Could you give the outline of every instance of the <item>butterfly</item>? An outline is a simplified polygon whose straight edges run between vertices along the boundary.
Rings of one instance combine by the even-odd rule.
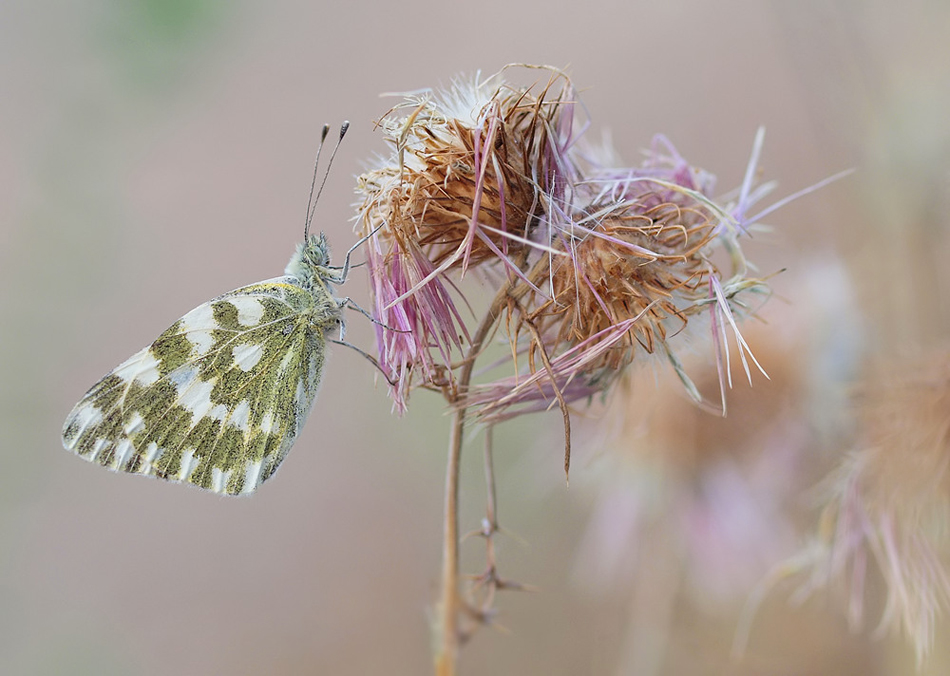
[[[108,373],[84,395],[68,415],[63,428],[63,446],[85,459],[116,471],[152,476],[228,495],[249,494],[275,473],[299,435],[314,403],[324,366],[328,338],[337,331],[343,340],[343,310],[350,300],[334,297],[333,286],[345,282],[349,270],[350,250],[342,267],[331,267],[325,234],[309,234],[309,228],[326,176],[314,200],[315,168],[304,236],[281,276],[237,289],[206,302],[184,315],[151,343]],[[320,150],[330,128],[324,125]],[[349,126],[343,123],[340,141]]]

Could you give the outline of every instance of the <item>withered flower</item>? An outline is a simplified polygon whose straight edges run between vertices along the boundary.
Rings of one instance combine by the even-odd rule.
[[[593,163],[589,158],[597,153],[574,153],[578,179],[570,186],[571,201],[548,210],[550,227],[545,250],[537,255],[546,278],[541,286],[525,293],[511,326],[512,341],[518,345],[515,355],[526,352],[527,370],[497,381],[475,387],[467,404],[475,406],[481,419],[493,421],[548,407],[556,400],[563,405],[605,391],[634,361],[656,354],[668,360],[695,401],[703,401],[676,354],[674,336],[683,346],[700,331],[708,332],[715,349],[724,408],[726,383],[731,383],[726,331],[732,331],[746,375],[750,375],[749,359],[758,366],[739,330],[736,318],[754,311],[742,296],[768,292],[764,281],[750,276],[738,239],[755,221],[742,217],[752,198],[745,186],[735,204],[717,204],[707,193],[715,184],[710,174],[688,166],[665,139],[659,138],[643,167],[622,170]],[[724,272],[714,258],[724,259],[729,268]],[[757,137],[754,164],[762,137]]]
[[[565,153],[571,141],[573,90],[564,74],[548,69],[548,83],[538,91],[506,85],[500,74],[484,80],[456,81],[447,92],[411,94],[379,122],[393,148],[392,154],[359,178],[358,192],[362,195],[360,227],[365,234],[375,232],[370,250],[370,265],[379,330],[380,363],[400,384],[392,391],[397,405],[403,407],[412,385],[443,385],[452,380],[452,354],[469,341],[469,328],[457,308],[456,282],[448,275],[486,264],[503,267],[510,275],[525,279],[523,271],[538,223],[545,216],[541,198],[557,194],[559,183],[574,171]]]
[[[692,336],[707,334],[715,352],[722,399],[730,377],[728,334],[731,330],[747,377],[751,353],[738,329],[738,319],[755,311],[745,298],[767,290],[763,281],[750,275],[739,241],[769,210],[750,217],[749,209],[770,187],[754,184],[763,133],[758,133],[744,183],[730,202],[715,201],[713,176],[690,166],[663,137],[658,137],[642,166],[628,169],[605,159],[613,152],[580,143],[586,124],[574,88],[564,72],[551,67],[510,66],[488,79],[458,80],[445,92],[410,93],[378,122],[392,150],[359,178],[359,232],[367,238],[380,367],[388,376],[395,408],[404,409],[411,390],[420,387],[441,391],[453,413],[447,464],[442,583],[435,637],[437,673],[451,673],[462,636],[460,617],[488,623],[495,590],[518,587],[497,577],[491,538],[498,529],[491,490],[483,535],[488,543],[488,571],[478,578],[486,591],[482,604],[466,598],[464,612],[458,572],[458,504],[460,459],[465,422],[473,417],[489,424],[523,413],[559,406],[565,425],[564,467],[570,467],[570,404],[606,391],[630,365],[654,354],[667,359],[696,401],[703,400],[675,353]],[[536,79],[525,87],[506,81],[520,71]],[[472,281],[483,283],[488,299],[473,293]],[[475,362],[493,361],[486,370],[475,372]],[[490,452],[486,451],[486,476],[492,477]],[[503,348],[490,352],[498,335]]]
[[[522,88],[505,82],[513,66],[485,80],[456,81],[448,91],[409,94],[379,122],[393,151],[359,179],[360,208],[359,231],[372,235],[369,257],[381,366],[395,384],[391,393],[398,409],[404,407],[411,389],[421,386],[449,392],[454,405],[468,409],[487,423],[560,404],[566,418],[568,404],[605,390],[631,363],[654,354],[669,361],[693,398],[702,400],[675,353],[704,332],[715,351],[724,412],[726,388],[731,382],[727,337],[732,332],[746,376],[755,360],[739,331],[738,319],[755,311],[752,294],[768,292],[764,281],[750,275],[739,240],[783,201],[758,215],[748,211],[772,186],[754,184],[764,134],[758,133],[744,183],[730,201],[715,200],[713,175],[688,165],[666,138],[658,135],[642,166],[627,169],[612,159],[612,149],[581,144],[578,97],[567,77],[557,69],[528,67],[543,78]],[[462,369],[483,353],[487,339],[502,330],[510,344],[508,374],[488,382],[458,381]],[[483,319],[468,320],[473,295],[463,280],[468,272],[489,285],[494,298]]]

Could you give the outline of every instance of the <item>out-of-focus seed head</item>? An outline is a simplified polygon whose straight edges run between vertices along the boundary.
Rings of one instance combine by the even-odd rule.
[[[598,479],[588,485],[596,491],[591,518],[576,553],[575,581],[582,588],[612,598],[628,593],[633,609],[628,636],[640,636],[651,627],[658,608],[677,608],[672,614],[676,635],[688,630],[697,607],[723,618],[739,611],[780,560],[794,555],[801,539],[799,517],[800,496],[815,480],[813,468],[821,438],[830,433],[823,422],[828,416],[840,420],[845,401],[836,395],[851,378],[858,355],[855,303],[841,262],[800,259],[784,282],[786,303],[771,305],[763,311],[765,322],[750,322],[746,335],[769,368],[771,379],[730,393],[728,418],[710,415],[686,399],[674,379],[648,369],[629,369],[613,389],[602,413],[581,418],[578,428],[582,456],[594,456],[584,467]],[[700,392],[712,396],[718,386],[717,366],[697,352],[682,360]],[[739,620],[737,638],[741,646],[750,624]],[[678,584],[662,584],[673,569]],[[739,359],[738,346],[731,345],[732,359]]]
[[[834,578],[850,577],[849,616],[855,625],[863,619],[867,562],[875,561],[887,584],[887,600],[880,627],[903,633],[914,647],[920,662],[932,647],[936,618],[950,609],[950,353],[942,353],[914,363],[896,363],[868,378],[859,396],[859,441],[855,449],[829,481],[828,507],[824,510],[817,558],[812,581],[813,586],[826,584]]]

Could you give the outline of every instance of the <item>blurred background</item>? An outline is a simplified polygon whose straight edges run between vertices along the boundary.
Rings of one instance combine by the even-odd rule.
[[[339,256],[351,245],[354,177],[383,145],[372,123],[393,104],[378,94],[446,84],[458,73],[492,73],[511,61],[567,67],[590,115],[595,138],[608,129],[623,158],[633,164],[654,133],[664,132],[690,162],[717,174],[723,192],[740,184],[757,126],[768,128],[761,168],[783,196],[852,166],[855,174],[783,208],[768,219],[774,230],[746,245],[764,275],[788,268],[772,280],[776,294],[746,337],[773,380],[736,381],[732,416],[722,422],[690,408],[664,368],[645,369],[660,409],[647,434],[650,450],[676,446],[659,464],[642,452],[626,463],[594,415],[580,428],[569,489],[563,483],[559,414],[521,419],[498,429],[496,443],[500,523],[519,537],[499,540],[501,575],[539,587],[537,593],[503,595],[498,602],[500,631],[483,629],[462,650],[462,674],[905,674],[915,670],[913,650],[898,635],[873,636],[883,597],[869,572],[866,623],[854,632],[835,591],[820,589],[798,604],[781,584],[766,596],[753,622],[743,659],[729,657],[745,600],[774,565],[801,550],[817,517],[811,489],[848,448],[847,393],[867,357],[939,347],[950,329],[950,210],[950,5],[944,2],[619,2],[345,3],[113,0],[10,2],[0,6],[0,674],[417,674],[430,672],[428,610],[438,590],[444,457],[448,426],[439,398],[418,392],[405,418],[395,418],[371,368],[354,352],[334,347],[318,402],[284,469],[252,498],[232,500],[144,478],[112,475],[61,450],[61,420],[90,385],[189,309],[221,292],[280,274],[300,236],[320,125],[352,121],[315,217]],[[477,528],[485,510],[479,440],[475,437],[464,460],[462,530]],[[933,654],[920,673],[948,673],[948,626],[938,624]],[[480,573],[484,546],[475,538],[462,545],[465,572]],[[372,346],[372,327],[355,316],[347,334],[357,345]],[[357,269],[345,293],[366,304],[368,287]]]

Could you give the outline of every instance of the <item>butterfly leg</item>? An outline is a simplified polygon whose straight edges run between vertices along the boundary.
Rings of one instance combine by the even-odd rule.
[[[384,378],[391,387],[396,387],[397,381],[391,378],[381,366],[376,358],[354,345],[343,340],[329,339],[333,343],[347,347],[355,351],[361,355],[366,359],[382,374]]]
[[[372,231],[358,240],[347,252],[345,256],[343,265],[339,268],[341,271],[339,275],[330,281],[336,284],[341,284],[346,281],[351,265],[351,256],[354,251],[370,239],[383,228],[384,224],[381,224]]]

